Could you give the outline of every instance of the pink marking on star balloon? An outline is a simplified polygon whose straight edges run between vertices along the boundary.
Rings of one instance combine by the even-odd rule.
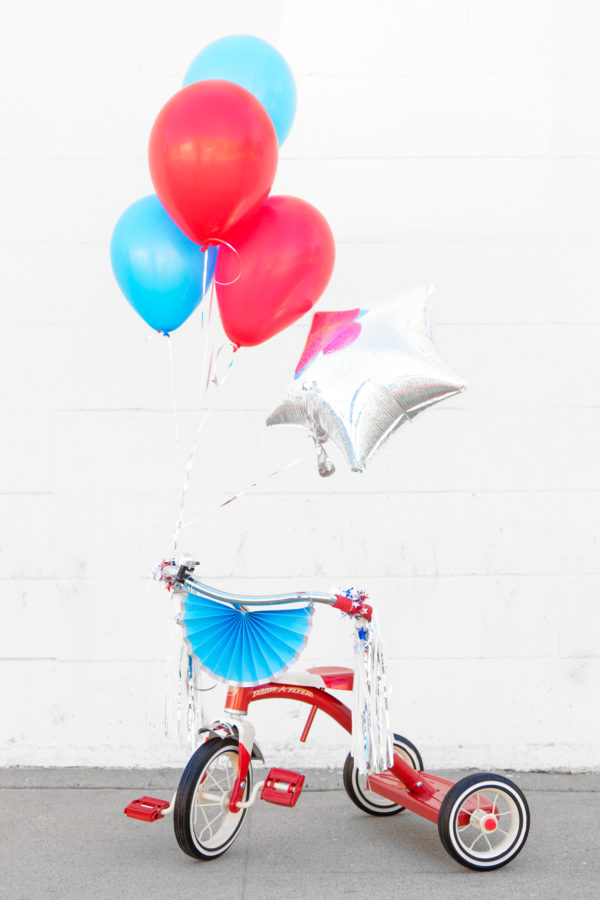
[[[361,331],[361,326],[355,320],[363,314],[364,310],[357,309],[328,312],[318,312],[314,314],[309,334],[302,354],[295,371],[296,379],[306,367],[322,352],[328,354],[333,353],[350,345],[357,339]]]
[[[333,353],[346,347],[351,345],[359,337],[361,330],[361,325],[355,321],[344,327],[334,336],[334,338],[323,347],[323,353],[328,354]]]

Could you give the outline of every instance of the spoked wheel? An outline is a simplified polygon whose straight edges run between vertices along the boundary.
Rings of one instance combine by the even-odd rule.
[[[520,852],[527,838],[530,819],[528,804],[522,792],[515,784],[505,777],[488,773],[466,776],[457,782],[446,795],[440,808],[438,826],[441,841],[448,853],[463,866],[478,870],[491,870],[506,865]]]
[[[213,738],[200,746],[190,759],[182,775],[177,792],[174,810],[174,826],[177,842],[185,853],[197,859],[208,860],[222,855],[232,844],[240,831],[248,811],[245,807],[236,813],[229,812],[229,801],[237,774],[239,749],[236,739]],[[250,767],[243,799],[247,800],[252,784],[252,772]]]
[[[349,753],[344,764],[343,777],[344,787],[351,800],[363,811],[375,816],[389,816],[394,815],[402,811],[404,807],[394,803],[367,788],[367,775],[361,775],[355,766],[353,756]],[[413,743],[398,734],[394,734],[394,749],[415,771],[422,771],[424,767],[420,753]]]

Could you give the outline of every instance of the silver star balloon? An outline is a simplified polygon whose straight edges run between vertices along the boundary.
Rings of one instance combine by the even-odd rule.
[[[433,340],[430,299],[434,288],[427,286],[383,303],[370,310],[360,309],[315,313],[305,347],[286,398],[267,419],[267,425],[290,424],[308,427],[317,448],[319,473],[325,477],[336,470],[323,446],[329,439],[337,446],[353,471],[364,472],[367,461],[386,439],[404,423],[428,407],[463,390],[467,384],[446,363]]]

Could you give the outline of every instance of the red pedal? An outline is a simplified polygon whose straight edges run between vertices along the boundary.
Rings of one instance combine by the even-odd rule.
[[[169,801],[159,799],[146,796],[144,796],[131,802],[124,810],[124,814],[131,818],[149,822],[154,821],[162,817],[163,810],[169,807],[170,803]]]
[[[305,781],[305,776],[299,773],[287,770],[276,768],[272,768],[268,774],[261,792],[261,798],[271,803],[288,807],[293,807],[297,803]]]

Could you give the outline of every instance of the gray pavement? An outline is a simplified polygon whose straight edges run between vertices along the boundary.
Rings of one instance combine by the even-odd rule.
[[[173,900],[210,897],[290,900],[294,898],[391,897],[481,898],[600,898],[600,775],[509,773],[527,793],[533,821],[527,846],[506,868],[487,873],[470,872],[457,864],[443,850],[434,825],[408,812],[386,819],[377,819],[361,813],[344,794],[339,773],[319,771],[307,773],[307,787],[294,810],[284,809],[259,801],[250,812],[238,840],[222,858],[206,863],[194,862],[178,849],[170,819],[149,824],[127,819],[122,811],[127,802],[145,793],[169,798],[180,773],[168,770],[0,769],[0,897],[12,900],[47,898],[140,898]]]

